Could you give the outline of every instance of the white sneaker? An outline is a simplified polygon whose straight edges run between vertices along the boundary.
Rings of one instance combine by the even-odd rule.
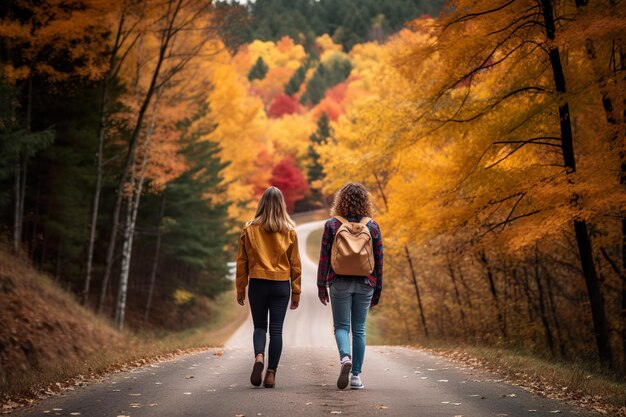
[[[351,376],[350,385],[351,389],[362,389],[364,388],[364,384],[363,384],[359,375],[353,375]]]
[[[348,386],[349,382],[349,378],[352,367],[352,363],[350,357],[346,356],[341,360],[341,367],[340,374],[337,381],[337,387],[340,389],[344,389]]]

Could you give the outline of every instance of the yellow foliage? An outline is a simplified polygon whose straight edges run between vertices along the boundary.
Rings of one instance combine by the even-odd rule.
[[[174,303],[178,306],[181,306],[189,303],[193,301],[195,298],[194,294],[184,289],[175,289],[173,296]]]

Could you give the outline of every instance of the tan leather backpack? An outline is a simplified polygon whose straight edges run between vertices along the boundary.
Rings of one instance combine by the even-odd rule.
[[[333,243],[331,253],[331,265],[335,273],[339,275],[365,276],[369,275],[373,272],[375,264],[371,234],[367,224],[372,218],[366,217],[357,222],[351,222],[340,216],[335,216],[342,224],[336,232]]]

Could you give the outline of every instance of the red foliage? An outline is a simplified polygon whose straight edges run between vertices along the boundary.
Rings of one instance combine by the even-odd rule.
[[[343,101],[344,101],[347,89],[347,83],[343,82],[327,90],[324,97],[313,111],[314,119],[318,119],[322,113],[326,113],[331,121],[337,121],[339,117],[344,113]]]
[[[275,96],[268,109],[267,114],[269,118],[279,118],[285,115],[291,114],[300,113],[302,109],[298,101],[297,97],[288,95],[284,93],[280,93]]]
[[[284,196],[288,211],[292,213],[295,203],[310,195],[310,188],[304,175],[298,167],[293,156],[288,155],[279,162],[272,170],[272,176],[270,180],[270,184],[280,189]]]

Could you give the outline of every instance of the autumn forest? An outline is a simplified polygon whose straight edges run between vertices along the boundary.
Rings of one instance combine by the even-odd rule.
[[[12,0],[0,4],[0,231],[4,249],[28,260],[88,308],[112,321],[117,328],[188,329],[205,320],[213,299],[232,288],[226,265],[235,255],[239,227],[254,214],[259,195],[269,184],[281,188],[291,213],[326,210],[334,192],[346,181],[359,181],[370,189],[385,242],[385,290],[375,316],[382,337],[391,345],[433,340],[493,345],[565,361],[587,361],[618,373],[626,371],[626,6],[621,0],[475,0],[425,1],[259,0],[246,4],[200,0],[48,0],[34,1]]]

